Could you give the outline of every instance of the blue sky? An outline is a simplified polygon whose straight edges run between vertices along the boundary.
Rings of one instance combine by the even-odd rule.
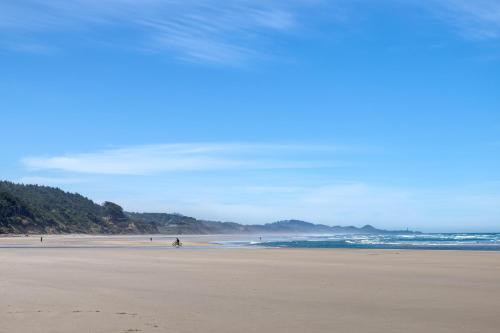
[[[362,225],[368,223],[387,228],[407,227],[429,231],[500,231],[500,2],[489,0],[428,0],[328,1],[314,0],[268,1],[158,0],[5,0],[0,3],[0,46],[1,178],[19,182],[45,184],[79,192],[99,202],[110,199],[133,211],[177,212],[201,218],[257,223],[293,218],[334,225]]]

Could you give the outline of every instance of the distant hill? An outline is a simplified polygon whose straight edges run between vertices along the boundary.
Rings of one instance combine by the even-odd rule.
[[[280,221],[263,225],[244,225],[236,223],[201,220],[177,214],[161,213],[133,213],[123,211],[122,207],[112,202],[106,202],[100,205],[79,194],[66,192],[60,189],[45,186],[16,184],[11,182],[0,181],[0,234],[57,233],[119,234],[208,234],[269,233],[380,233],[413,233],[409,231],[392,231],[380,230],[368,225],[361,228],[354,227],[330,226],[295,220]]]

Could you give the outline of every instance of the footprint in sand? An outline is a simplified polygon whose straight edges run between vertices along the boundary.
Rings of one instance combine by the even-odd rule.
[[[120,312],[115,313],[118,315],[126,315],[133,316],[137,316],[137,313],[134,313]]]

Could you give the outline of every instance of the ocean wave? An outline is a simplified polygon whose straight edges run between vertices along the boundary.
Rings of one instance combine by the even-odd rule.
[[[456,250],[477,250],[500,251],[500,234],[447,234],[441,233],[439,234],[426,234],[404,235],[393,234],[371,235],[344,235],[306,236],[282,237],[275,237],[269,240],[252,244],[258,246],[300,248],[341,248],[380,249],[408,249],[445,250],[449,249]]]

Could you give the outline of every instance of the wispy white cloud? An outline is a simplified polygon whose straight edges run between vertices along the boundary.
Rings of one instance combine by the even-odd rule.
[[[83,173],[136,175],[181,171],[243,169],[309,168],[320,167],[332,167],[339,164],[332,160],[332,153],[350,149],[348,147],[340,146],[333,147],[317,145],[291,145],[269,144],[208,143],[192,144],[168,144],[148,145],[104,150],[96,152],[44,157],[26,157],[21,162],[28,168],[34,170],[57,170],[61,171]]]
[[[24,176],[26,177],[22,177],[19,181],[20,183],[29,184],[46,185],[50,186],[54,186],[72,184],[76,184],[84,182],[84,180],[80,178],[53,177],[33,176]]]
[[[306,9],[319,5],[320,1],[302,0],[294,0],[285,2],[276,0],[243,0],[227,1],[205,0],[144,0],[140,1],[126,0],[7,0],[0,2],[0,31],[23,32],[23,37],[27,34],[35,36],[47,33],[74,31],[82,33],[101,27],[128,30],[132,29],[138,38],[135,42],[129,39],[129,43],[137,43],[138,48],[172,52],[179,57],[193,61],[230,64],[238,64],[265,54],[262,50],[269,49],[270,43],[266,43],[267,35],[274,33],[286,33],[297,27],[300,21],[300,13]]]
[[[329,13],[329,19],[337,19],[335,13],[348,6],[365,7],[366,0],[348,2],[337,0],[328,2],[323,0],[235,0],[227,1],[205,0],[33,0],[5,0],[0,2],[0,37],[10,45],[17,42],[20,46],[9,48],[30,52],[56,48],[53,37],[58,34],[77,34],[88,39],[99,38],[99,42],[116,44],[120,43],[115,33],[109,34],[112,30],[125,33],[127,38],[120,46],[162,53],[192,62],[231,65],[242,65],[252,60],[272,57],[276,43],[274,36],[282,36],[301,29],[310,24],[318,17],[319,10]],[[495,0],[431,0],[427,1],[407,0],[378,0],[382,3],[391,2],[404,5],[424,7],[450,24],[455,26],[467,37],[483,39],[500,38],[500,3]],[[342,23],[348,24],[349,18]]]
[[[461,34],[469,38],[478,39],[500,38],[500,2],[496,0],[432,0],[430,1],[418,1],[418,6],[423,6],[429,9],[434,13],[447,22],[455,26]]]
[[[48,45],[26,41],[27,42],[4,43],[0,43],[0,47],[8,50],[26,53],[41,55],[50,55],[55,54],[56,50]]]

